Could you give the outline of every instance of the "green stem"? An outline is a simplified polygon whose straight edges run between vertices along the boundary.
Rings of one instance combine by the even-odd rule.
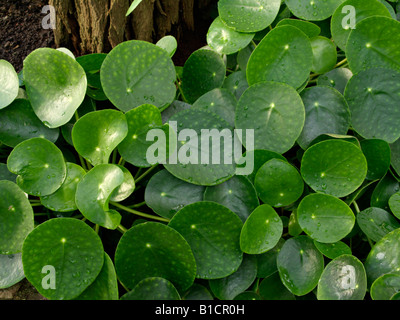
[[[125,160],[121,157],[118,163],[118,165],[123,166],[125,165]]]
[[[146,201],[143,201],[143,202],[136,204],[135,204],[131,206],[128,207],[130,208],[138,208],[146,205]]]
[[[163,222],[168,222],[171,220],[160,217],[144,213],[143,213],[127,207],[115,202],[110,202],[110,204],[122,210],[142,217],[160,221]]]
[[[85,161],[82,156],[78,153],[79,159],[82,167],[85,171],[89,171]]]
[[[117,228],[120,232],[124,234],[125,233],[129,230],[128,229],[121,225],[120,224]]]
[[[119,279],[118,281],[121,285],[126,291],[127,292],[129,292],[131,290],[125,286]]]
[[[372,249],[374,245],[369,237],[367,235],[367,239],[369,244]]]
[[[149,169],[138,178],[136,179],[135,180],[136,185],[138,183],[142,180],[156,168],[159,166],[157,165],[155,165]]]
[[[346,63],[347,62],[347,58],[345,58],[345,59],[336,64],[334,68],[337,68],[342,65]]]
[[[136,173],[134,177],[135,181],[137,181],[135,180],[139,177],[143,170],[143,168],[139,168]]]
[[[99,234],[99,229],[100,227],[97,223],[95,226],[95,230],[96,234]]]
[[[353,201],[353,205],[355,209],[357,214],[360,213],[360,210],[358,205],[356,201]]]
[[[112,164],[116,164],[117,155],[117,151],[115,148],[112,155]]]
[[[34,207],[39,207],[43,205],[40,203],[31,203],[31,206]]]
[[[177,85],[180,93],[184,102],[188,103],[188,101],[185,96],[181,88],[181,84],[182,82],[178,74],[177,73],[177,78],[178,80]]]
[[[93,167],[92,164],[88,161],[86,161],[86,164],[89,172]]]

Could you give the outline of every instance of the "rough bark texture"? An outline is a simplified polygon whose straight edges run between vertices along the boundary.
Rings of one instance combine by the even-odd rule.
[[[123,41],[134,39],[156,42],[165,35],[170,34],[175,36],[179,42],[183,42],[194,37],[201,37],[196,29],[199,24],[204,23],[203,16],[207,16],[209,20],[205,23],[210,23],[209,8],[216,4],[217,0],[144,0],[129,17],[124,16],[132,0],[49,0],[49,4],[55,6],[57,17],[55,36],[55,42],[58,47],[64,46],[73,49],[77,55],[99,52],[107,52]],[[201,41],[205,39],[205,30],[202,30],[202,37]]]

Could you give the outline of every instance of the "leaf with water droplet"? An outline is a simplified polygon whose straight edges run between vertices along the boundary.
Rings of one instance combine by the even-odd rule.
[[[70,218],[57,218],[44,222],[37,227],[26,237],[22,250],[22,260],[25,274],[29,282],[34,285],[41,295],[51,300],[67,300],[76,298],[79,295],[93,282],[99,274],[102,268],[104,260],[104,250],[101,240],[91,227],[79,220]],[[45,266],[50,266],[54,267],[56,285],[54,289],[42,287],[42,281],[45,275],[41,272]],[[90,258],[89,262],[84,262],[84,257]],[[74,264],[70,263],[71,258],[77,261]],[[50,255],[49,250],[53,248],[54,250]],[[89,273],[85,272],[88,268],[91,272]],[[75,248],[79,243],[80,249]]]

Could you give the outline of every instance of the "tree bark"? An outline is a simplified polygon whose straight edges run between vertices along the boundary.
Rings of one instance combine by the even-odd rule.
[[[144,0],[129,17],[125,16],[132,0],[49,0],[49,4],[55,7],[57,15],[56,30],[54,30],[56,47],[67,47],[73,50],[76,55],[104,52],[108,52],[118,44],[124,41],[134,39],[155,42],[164,36],[170,34],[175,36],[180,43],[194,37],[205,43],[205,34],[204,21],[200,18],[205,11],[209,20],[205,23],[209,24],[211,17],[208,12],[211,6],[216,4],[217,0]],[[195,33],[196,27],[203,24],[201,35]]]

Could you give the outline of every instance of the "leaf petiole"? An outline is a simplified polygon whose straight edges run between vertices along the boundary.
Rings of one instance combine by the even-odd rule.
[[[171,220],[160,217],[144,213],[137,211],[115,202],[110,202],[110,204],[124,211],[137,215],[142,217],[160,221],[163,222],[168,222]]]

